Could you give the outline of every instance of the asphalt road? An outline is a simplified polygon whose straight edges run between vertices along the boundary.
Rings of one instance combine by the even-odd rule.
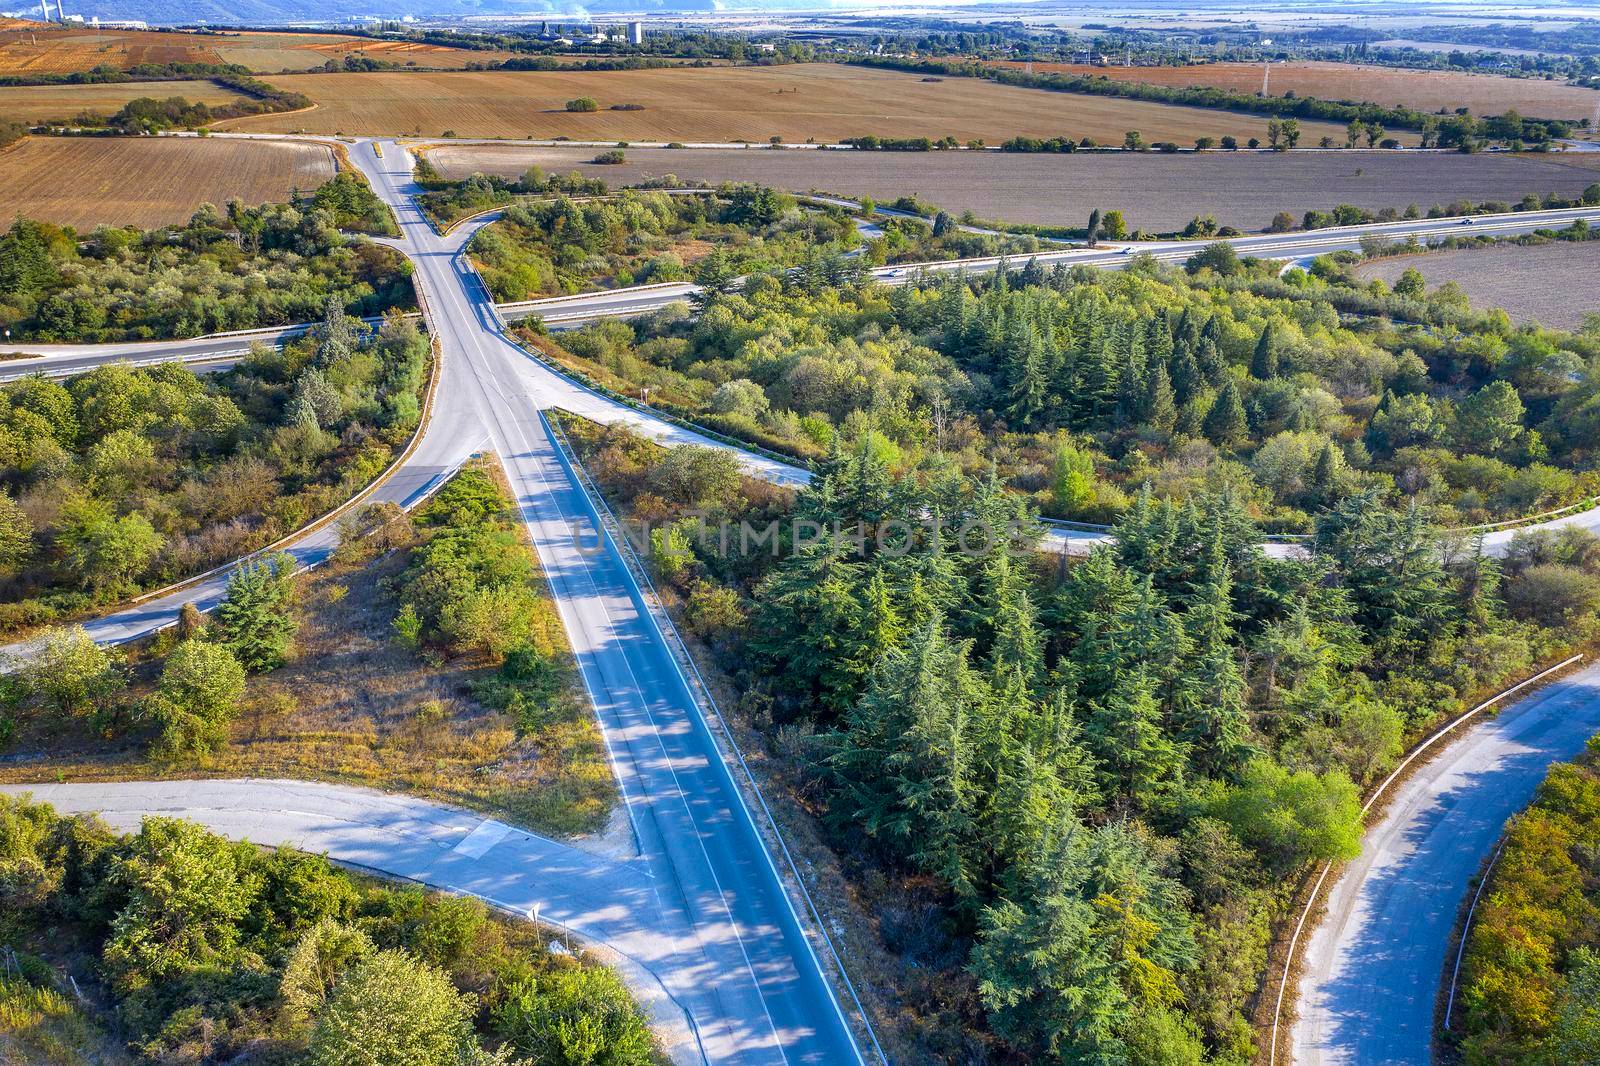
[[[249,779],[18,785],[0,785],[0,794],[29,794],[64,814],[97,813],[114,831],[135,833],[146,816],[185,818],[227,838],[269,847],[288,846],[388,876],[412,880],[442,890],[474,896],[498,907],[528,915],[607,948],[601,959],[622,971],[675,1064],[701,1062],[700,1049],[687,1015],[661,984],[654,970],[662,958],[659,938],[648,920],[653,908],[654,884],[641,860],[619,861],[532,834],[480,815],[409,796],[319,782]]]
[[[1583,669],[1471,728],[1395,791],[1382,818],[1365,833],[1362,857],[1347,865],[1329,893],[1325,918],[1312,936],[1303,955],[1298,1018],[1291,1034],[1295,1066],[1414,1066],[1429,1062],[1434,1004],[1454,923],[1472,880],[1511,816],[1527,805],[1551,763],[1572,758],[1600,728],[1600,666]]]
[[[409,156],[390,141],[380,158],[366,141],[352,148],[353,159],[396,213],[444,355],[440,395],[453,398],[448,418],[436,414],[428,436],[455,437],[460,448],[487,429],[489,448],[499,454],[544,567],[612,758],[644,866],[652,878],[659,977],[693,1017],[708,1056],[715,1062],[832,1064],[861,1061],[854,1042],[728,771],[652,617],[615,550],[594,550],[587,500],[561,463],[539,419],[539,409],[557,405],[610,420],[637,420],[650,435],[669,440],[699,439],[589,392],[534,360],[503,334],[494,307],[461,249],[468,233],[439,238],[409,198],[415,193]],[[784,477],[787,471],[773,463],[769,476]]]

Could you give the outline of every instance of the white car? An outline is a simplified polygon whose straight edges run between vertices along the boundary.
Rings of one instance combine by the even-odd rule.
[[[1471,225],[1475,223],[1475,219],[1469,217],[1467,218],[1463,218],[1460,224],[1463,225]]]

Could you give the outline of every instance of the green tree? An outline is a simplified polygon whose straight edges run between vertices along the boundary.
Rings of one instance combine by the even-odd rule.
[[[215,611],[221,641],[231,650],[239,663],[251,672],[263,672],[280,666],[287,659],[298,624],[292,613],[294,559],[286,554],[280,553],[265,559],[248,562],[240,566],[230,578],[225,597]]]
[[[242,935],[240,923],[257,897],[260,884],[251,871],[255,854],[253,846],[225,841],[192,823],[170,818],[148,817],[122,857],[115,860],[110,878],[125,900],[113,919],[103,953],[107,969],[124,995],[149,989],[151,995],[160,996],[160,984],[204,968],[226,969],[237,963]]]
[[[103,503],[85,500],[69,504],[62,509],[61,523],[57,537],[63,553],[63,563],[68,572],[74,574],[85,588],[97,591],[121,591],[128,588],[136,577],[144,572],[163,544],[163,539],[144,515],[134,512],[117,518]]]
[[[1225,241],[1218,241],[1207,246],[1189,257],[1185,262],[1185,270],[1191,274],[1197,274],[1203,269],[1209,269],[1221,276],[1232,276],[1242,272],[1243,266],[1237,251],[1232,244]]]
[[[1086,244],[1090,247],[1094,247],[1098,244],[1102,228],[1102,213],[1098,207],[1091,210],[1086,230]]]
[[[1055,506],[1069,517],[1078,515],[1096,502],[1094,461],[1091,453],[1068,442],[1062,442],[1057,448],[1052,470],[1051,491]]]
[[[1457,411],[1456,435],[1461,447],[1492,456],[1501,456],[1524,435],[1525,408],[1516,388],[1509,381],[1497,380],[1489,383],[1462,402]]]
[[[867,692],[847,715],[829,763],[837,789],[832,811],[834,819],[857,828],[925,871],[940,877],[958,896],[971,897],[978,890],[973,880],[974,788],[970,732],[975,718],[985,713],[985,685],[968,663],[969,645],[949,640],[937,615],[903,647],[889,651],[873,674]]]
[[[308,1029],[340,978],[354,965],[376,954],[377,950],[369,936],[361,930],[329,918],[322,920],[304,932],[291,950],[283,966],[279,990],[285,1022],[296,1031]]]
[[[0,487],[0,574],[12,572],[27,561],[33,550],[33,524],[23,509],[9,493]]]
[[[1566,984],[1558,1000],[1550,1030],[1544,1044],[1544,1052],[1548,1062],[1560,1064],[1600,1062],[1600,951],[1587,947],[1576,947],[1569,960]]]
[[[1252,376],[1260,380],[1270,380],[1276,378],[1279,372],[1279,357],[1276,340],[1276,326],[1269,322],[1262,332],[1254,351],[1250,369]]]
[[[1229,377],[1213,402],[1202,423],[1202,429],[1206,437],[1214,443],[1223,447],[1235,447],[1245,442],[1249,435],[1249,425],[1237,385]]]
[[[383,951],[357,964],[339,981],[316,1016],[306,1059],[313,1066],[458,1066],[465,1052],[476,1044],[469,1021],[474,1007],[473,997],[458,992],[442,972],[399,951]]]
[[[1358,790],[1341,769],[1317,775],[1307,770],[1291,770],[1265,758],[1257,758],[1245,765],[1237,785],[1218,788],[1209,804],[1211,814],[1230,825],[1241,840],[1257,850],[1275,869],[1286,872],[1309,860],[1346,860],[1359,855],[1362,823]]]
[[[1396,295],[1407,299],[1420,300],[1424,298],[1426,291],[1426,283],[1424,275],[1414,267],[1408,267],[1402,273],[1398,279],[1394,282],[1392,291]]]
[[[126,678],[109,650],[98,645],[80,625],[48,630],[43,636],[36,651],[21,663],[18,674],[23,686],[33,699],[61,716],[89,714],[117,697],[127,685]]]

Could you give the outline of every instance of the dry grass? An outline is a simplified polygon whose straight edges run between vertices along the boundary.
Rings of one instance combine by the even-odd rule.
[[[0,156],[0,225],[8,225],[14,213],[85,230],[97,224],[154,226],[185,221],[202,202],[219,206],[236,197],[250,204],[286,200],[293,188],[313,189],[333,176],[334,164],[328,149],[320,145],[188,138],[26,138]]]
[[[576,169],[620,185],[671,174],[686,180],[744,180],[795,190],[872,196],[883,202],[910,193],[955,212],[972,210],[978,217],[1039,224],[1082,225],[1093,207],[1124,209],[1130,226],[1161,232],[1183,227],[1195,214],[1214,214],[1220,223],[1263,230],[1280,209],[1299,217],[1306,209],[1326,210],[1345,202],[1373,210],[1417,203],[1424,209],[1458,199],[1516,201],[1529,192],[1577,195],[1600,175],[1579,162],[1600,162],[1600,153],[1559,156],[1391,152],[1185,153],[1077,153],[1069,155],[1026,155],[990,152],[876,153],[800,150],[628,150],[625,165],[589,166],[595,149],[446,145],[430,149],[428,158],[446,177],[461,178],[478,171],[519,177],[531,164],[557,174]]]
[[[1358,272],[1363,279],[1379,278],[1391,284],[1409,267],[1420,270],[1431,287],[1453,280],[1464,289],[1475,308],[1501,307],[1516,321],[1534,321],[1556,329],[1573,329],[1582,325],[1586,316],[1600,310],[1600,242],[1554,242],[1535,248],[1512,246],[1470,248],[1379,260],[1361,266]]]
[[[55,731],[35,720],[26,721],[0,771],[0,782],[69,781],[248,776],[333,780],[410,793],[498,815],[523,826],[554,835],[592,834],[605,828],[617,791],[589,702],[581,694],[555,606],[544,597],[537,629],[548,639],[542,650],[564,661],[564,689],[535,730],[519,735],[511,718],[478,702],[471,694],[472,683],[494,672],[485,664],[465,658],[444,659],[399,647],[391,637],[397,603],[388,586],[406,567],[405,551],[392,551],[369,562],[337,560],[302,579],[297,610],[300,622],[294,659],[284,667],[252,680],[227,748],[212,755],[172,762],[150,761],[140,735],[109,742],[81,727]],[[140,668],[147,682],[156,667],[148,663]]]
[[[169,98],[182,97],[190,101],[216,105],[231,104],[247,98],[243,95],[209,80],[105,84],[26,86],[0,86],[0,114],[15,120],[32,123],[73,118],[85,112],[106,116],[115,113],[131,100],[143,97]]]
[[[460,68],[472,63],[496,62],[507,57],[506,53],[467,50],[409,41],[379,40],[335,34],[252,32],[199,33],[175,31],[139,31],[57,26],[18,20],[0,20],[0,76],[85,71],[101,65],[125,70],[139,64],[186,63],[240,64],[263,74],[310,70],[322,66],[327,60],[351,55],[422,67]]]
[[[926,81],[912,74],[824,64],[786,66],[589,72],[510,72],[311,74],[273,78],[273,84],[310,96],[320,107],[307,113],[247,117],[223,123],[221,128],[359,134],[406,134],[553,138],[613,141],[765,141],[774,134],[792,142],[830,142],[866,134],[984,139],[994,144],[1015,135],[1088,137],[1121,145],[1126,131],[1138,129],[1148,141],[1191,142],[1201,135],[1265,138],[1266,119],[1226,112],[1008,87],[969,77]],[[592,113],[566,113],[565,101],[582,96],[594,97],[602,109]],[[1325,134],[1342,136],[1343,126],[1306,123],[1304,136],[1309,144]],[[610,111],[610,104],[642,103],[644,111]]]
[[[1572,119],[1593,118],[1600,107],[1600,92],[1559,82],[1469,72],[1405,70],[1378,66],[1309,61],[1275,64],[1270,71],[1269,91],[1277,96],[1288,92],[1322,99],[1368,102],[1389,106],[1405,106],[1429,112],[1467,107],[1476,115],[1500,114],[1512,108],[1527,116]],[[1041,74],[1054,72],[1170,86],[1207,86],[1248,93],[1261,91],[1263,67],[1250,63],[1214,63],[1180,67],[1099,67],[1082,64],[1033,63],[1032,70]],[[1004,61],[995,65],[1024,69],[1028,64]]]

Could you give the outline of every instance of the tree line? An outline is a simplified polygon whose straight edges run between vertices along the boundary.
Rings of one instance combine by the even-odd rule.
[[[1379,127],[1430,132],[1440,147],[1470,147],[1478,139],[1503,137],[1531,143],[1545,143],[1570,134],[1574,123],[1563,120],[1522,118],[1513,111],[1479,120],[1467,114],[1439,116],[1400,106],[1391,107],[1365,102],[1339,102],[1299,96],[1266,96],[1207,86],[1167,86],[1095,76],[1029,72],[970,61],[918,60],[884,56],[850,56],[847,63],[928,75],[984,78],[1001,84],[1081,94],[1115,97],[1299,119],[1373,124]]]

